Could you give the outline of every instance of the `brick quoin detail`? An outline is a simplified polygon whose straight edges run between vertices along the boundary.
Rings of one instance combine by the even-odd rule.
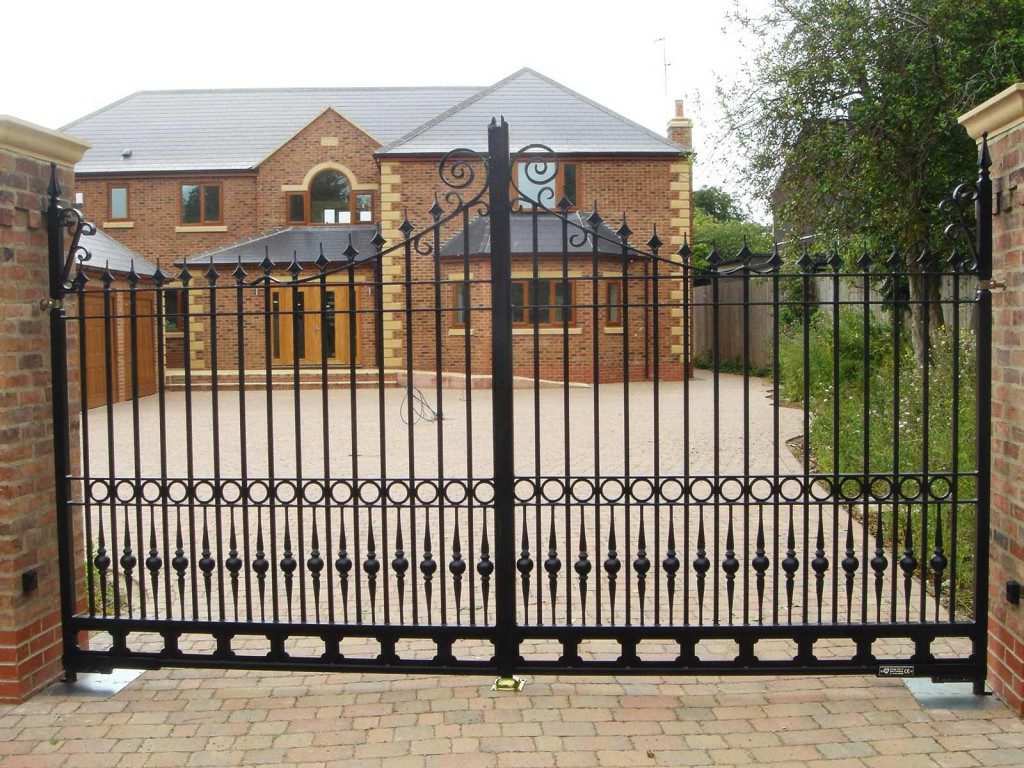
[[[992,458],[991,509],[988,682],[994,692],[1020,715],[1024,716],[1024,606],[1008,604],[1004,592],[1008,580],[1024,583],[1024,387],[1024,199],[1024,84],[1017,84],[960,118],[972,137],[978,139],[983,131],[988,131],[993,189],[993,277],[1006,286],[993,290]]]
[[[60,620],[51,400],[51,372],[48,311],[40,304],[49,297],[47,242],[44,213],[51,161],[60,162],[58,179],[66,198],[72,197],[73,175],[71,167],[80,157],[86,146],[65,136],[10,118],[0,118],[0,702],[21,702],[61,676],[62,638]],[[69,358],[72,398],[71,445],[78,446],[77,363]],[[22,574],[35,570],[39,588],[23,594]],[[84,558],[81,536],[76,535],[78,559]],[[78,456],[72,452],[72,467],[78,467]],[[78,341],[72,336],[68,346],[74,348]]]

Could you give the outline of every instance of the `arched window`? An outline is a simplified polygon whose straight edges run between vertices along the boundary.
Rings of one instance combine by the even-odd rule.
[[[351,199],[351,186],[346,176],[337,170],[325,170],[317,175],[311,182],[309,195],[310,199],[310,223],[343,224],[352,224]]]

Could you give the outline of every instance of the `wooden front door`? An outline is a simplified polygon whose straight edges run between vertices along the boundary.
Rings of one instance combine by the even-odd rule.
[[[320,285],[296,287],[280,286],[271,289],[271,332],[272,362],[277,365],[320,365],[326,355],[328,365],[341,365],[353,362],[353,349],[351,344],[350,325],[353,317],[349,310],[349,287],[345,284],[331,283],[323,292]],[[358,350],[358,323],[356,323],[357,337],[355,349]]]

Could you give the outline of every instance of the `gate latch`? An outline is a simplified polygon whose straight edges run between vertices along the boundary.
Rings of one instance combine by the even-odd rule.
[[[983,290],[998,290],[1005,289],[1006,285],[1004,281],[994,278],[993,279],[979,281],[979,288]]]
[[[64,304],[62,299],[45,298],[40,300],[39,305],[41,311],[46,312],[55,309],[64,309]]]

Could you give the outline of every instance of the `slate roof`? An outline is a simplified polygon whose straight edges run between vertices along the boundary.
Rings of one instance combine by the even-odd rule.
[[[538,253],[559,255],[562,251],[562,224],[559,218],[550,214],[537,214],[537,227]],[[512,253],[533,253],[533,224],[531,214],[514,214],[511,218],[511,237]],[[478,216],[468,225],[469,241],[468,255],[490,254],[490,236],[489,219],[485,216]],[[589,237],[583,242],[583,234],[592,228],[584,222],[583,215],[578,212],[569,215],[570,220],[582,228],[570,225],[567,230],[570,240],[568,252],[574,254],[592,254],[593,242]],[[617,236],[605,223],[598,228],[598,252],[604,254],[621,254]],[[463,256],[465,249],[463,230],[461,229],[441,247],[441,256]]]
[[[504,116],[509,125],[510,147],[515,151],[530,143],[546,144],[558,153],[616,153],[680,155],[681,148],[662,136],[585,97],[561,84],[525,67],[488,88],[481,90],[447,111],[379,150],[377,154],[443,153],[455,147],[466,147],[480,151],[486,150],[487,137],[485,128],[493,116]]]
[[[308,264],[315,261],[319,256],[321,245],[327,259],[332,262],[344,262],[348,260],[342,254],[350,242],[359,253],[356,262],[362,261],[374,255],[377,251],[371,243],[377,228],[372,225],[338,226],[308,226],[283,228],[254,238],[184,259],[187,265],[233,265],[239,263],[246,265],[258,265],[267,254],[276,266],[283,267],[290,264],[294,253],[300,263]]]
[[[142,277],[150,277],[156,273],[156,265],[137,254],[98,228],[94,235],[84,235],[80,241],[80,245],[89,251],[91,258],[83,264],[83,268],[101,270],[108,267],[112,273],[128,273],[133,263],[137,274]]]
[[[169,171],[174,170],[243,170],[253,168],[330,106],[382,144],[390,142],[479,90],[475,87],[402,87],[380,88],[251,89],[140,91],[65,126],[61,129],[93,144],[76,168],[76,173]],[[131,158],[124,159],[121,152],[131,148]]]
[[[679,155],[680,148],[661,136],[526,67],[488,88],[468,87],[333,88],[140,91],[61,128],[92,143],[75,173],[244,170],[252,169],[329,107],[334,109],[383,145],[378,154],[402,155],[443,153],[455,147],[486,149],[486,127],[493,116],[504,116],[509,124],[513,151],[529,143],[545,143],[560,153],[598,153]],[[121,157],[130,148],[131,157]]]

